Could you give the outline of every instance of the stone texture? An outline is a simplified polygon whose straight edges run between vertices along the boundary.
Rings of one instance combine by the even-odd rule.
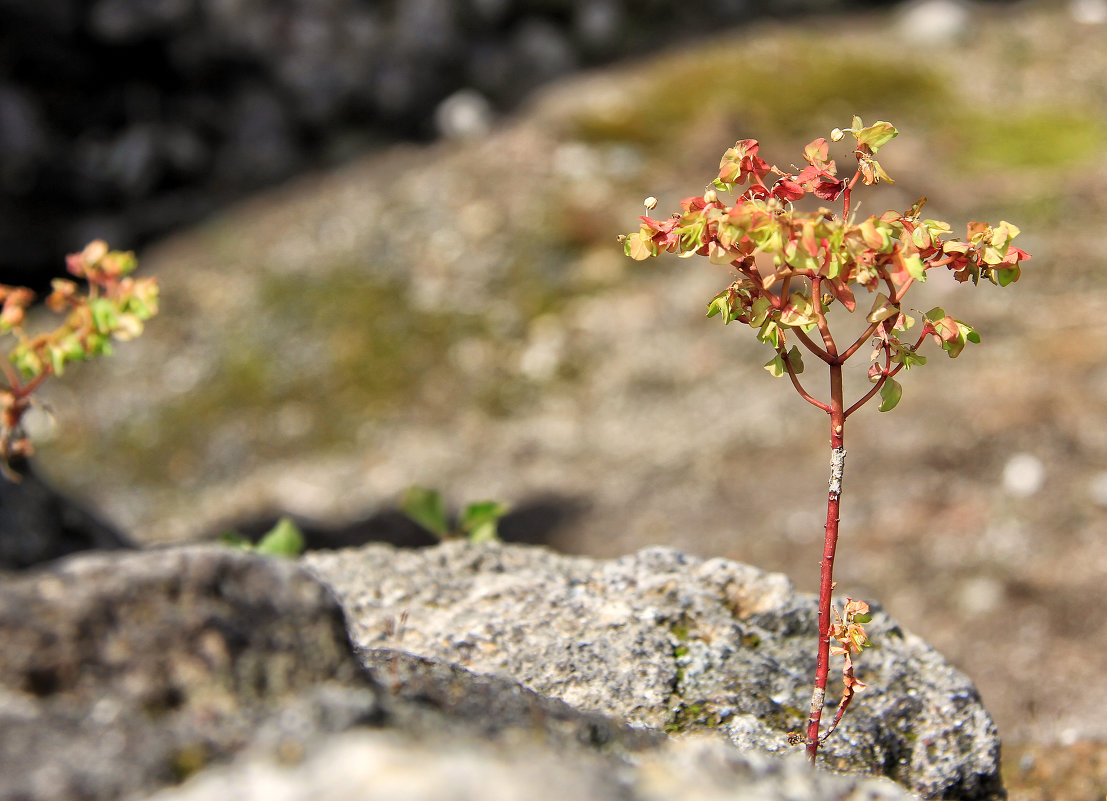
[[[475,674],[459,666],[387,648],[361,649],[356,656],[331,592],[294,563],[216,548],[190,548],[137,553],[81,555],[0,586],[0,797],[23,800],[144,798],[176,799],[478,799],[662,799],[680,792],[707,799],[907,799],[903,790],[889,781],[813,772],[802,760],[739,752],[718,734],[682,741],[536,693],[503,676]]]
[[[0,593],[0,797],[37,799],[110,799],[156,788],[230,756],[249,743],[263,743],[275,750],[292,748],[322,731],[337,730],[381,717],[378,689],[352,655],[341,612],[324,588],[293,564],[213,548],[80,556],[37,574],[4,582]]]
[[[450,543],[430,549],[405,552],[382,546],[304,556],[305,564],[336,590],[347,612],[354,638],[364,647],[398,641],[403,649],[512,678],[542,694],[560,698],[576,708],[618,716],[637,724],[677,731],[720,729],[741,747],[783,752],[788,732],[804,726],[814,659],[815,603],[812,597],[795,593],[786,577],[721,559],[702,560],[671,549],[651,548],[613,562],[558,555],[547,550],[520,546],[475,547],[464,543]],[[888,775],[925,797],[1001,798],[998,735],[971,682],[917,637],[905,631],[878,608],[868,629],[878,646],[862,655],[857,676],[870,685],[822,751],[821,762],[832,769]],[[394,622],[406,613],[406,625],[397,633]]]
[[[359,731],[332,737],[327,747],[295,767],[279,766],[266,759],[250,759],[200,776],[179,788],[170,789],[151,797],[159,801],[493,801],[670,801],[675,797],[710,801],[906,801],[912,797],[891,782],[812,772],[801,759],[782,760],[761,754],[740,752],[716,738],[692,737],[643,754],[628,763],[560,753],[531,740],[506,748],[470,741],[412,740],[394,733]]]
[[[624,755],[656,747],[665,741],[665,735],[657,730],[628,726],[620,719],[598,713],[578,710],[561,700],[541,695],[504,676],[477,674],[454,664],[389,648],[358,649],[362,659],[377,678],[387,696],[388,727],[419,735],[459,739],[478,739],[506,744],[537,739],[551,749],[563,752],[589,751],[614,755]]]

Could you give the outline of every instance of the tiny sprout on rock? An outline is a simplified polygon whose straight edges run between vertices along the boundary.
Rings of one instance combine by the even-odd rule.
[[[840,176],[826,138],[815,139],[802,150],[806,167],[791,174],[761,159],[757,140],[740,140],[724,152],[716,179],[702,196],[683,199],[680,212],[662,220],[642,215],[640,229],[621,239],[626,255],[640,261],[669,251],[683,258],[699,255],[733,270],[736,278],[707,303],[707,316],[749,326],[773,354],[764,368],[775,377],[787,376],[801,398],[830,416],[831,473],[820,584],[816,675],[806,736],[792,738],[804,744],[812,763],[823,740],[836,728],[856,691],[864,687],[853,675],[853,659],[868,642],[862,625],[869,621],[868,606],[848,599],[844,612],[831,621],[831,595],[845,457],[844,420],[879,395],[879,411],[893,410],[903,396],[898,373],[928,363],[919,351],[929,338],[952,359],[981,338],[972,326],[938,307],[917,313],[904,304],[908,291],[935,270],[947,269],[959,283],[987,281],[1002,288],[1018,280],[1029,254],[1011,244],[1020,232],[1013,223],[969,223],[964,239],[953,237],[949,223],[921,216],[925,197],[903,212],[892,210],[857,221],[851,213],[852,192],[858,187],[893,181],[877,160],[878,151],[899,134],[895,126],[883,121],[867,126],[855,115],[849,128],[834,128],[829,139],[836,143],[851,134],[856,167],[851,177]],[[822,738],[819,733],[831,653],[844,657],[844,691],[835,719]],[[868,377],[872,386],[849,403],[845,396],[843,365],[870,342],[874,343]],[[839,308],[854,315],[862,292],[871,297],[860,336],[835,335],[829,321]],[[804,373],[804,354],[825,365],[829,375],[829,393],[821,399],[807,390],[798,377]],[[824,203],[840,203],[840,210],[799,211],[796,202],[809,196]],[[735,193],[733,204],[722,201],[718,193]]]

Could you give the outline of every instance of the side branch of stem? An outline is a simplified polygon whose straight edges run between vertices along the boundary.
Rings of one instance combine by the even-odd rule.
[[[802,329],[798,328],[793,328],[791,332],[795,334],[800,341],[807,349],[821,360],[829,364],[833,362],[834,358],[825,350],[814,342]]]
[[[780,354],[787,373],[794,387],[800,396],[809,403],[830,414],[831,407],[825,403],[817,399],[805,390],[800,382],[788,356],[788,352],[782,347],[777,349]]]

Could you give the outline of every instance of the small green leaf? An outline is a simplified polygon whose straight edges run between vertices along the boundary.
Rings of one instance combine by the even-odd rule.
[[[881,147],[898,135],[898,130],[888,122],[880,121],[872,125],[855,132],[857,143],[867,145],[875,155]],[[860,118],[855,118],[856,123],[860,123]]]
[[[902,362],[904,366],[904,369],[909,369],[914,366],[921,366],[927,364],[927,359],[926,357],[909,350],[904,350],[902,358]]]
[[[767,298],[763,296],[755,299],[751,305],[750,310],[750,323],[751,327],[762,327],[766,321],[769,313],[772,309],[771,301]]]
[[[429,531],[440,539],[448,537],[450,533],[441,496],[437,491],[416,486],[412,486],[405,491],[400,504],[401,511],[412,520]]]
[[[908,271],[911,276],[918,281],[926,281],[926,276],[925,268],[920,256],[916,253],[911,253],[905,260]]]
[[[979,334],[973,329],[969,328],[967,333],[965,335],[967,340],[975,344],[979,344],[981,340]],[[962,324],[959,325],[964,329],[969,327]]]
[[[460,516],[459,529],[473,542],[486,542],[498,540],[498,521],[509,512],[509,505],[493,501],[482,501],[467,505]]]
[[[874,301],[872,308],[866,318],[871,323],[878,323],[888,319],[899,314],[901,309],[895,304],[893,304],[888,296],[879,292]]]
[[[302,533],[293,521],[287,517],[281,517],[274,527],[262,537],[257,544],[256,551],[261,554],[284,557],[296,557],[303,551],[305,543]]]
[[[791,365],[793,373],[797,374],[797,375],[802,373],[804,369],[802,355],[797,346],[792,346],[788,352],[788,363]]]
[[[764,368],[766,370],[774,377],[781,377],[787,372],[781,354],[777,353],[772,359],[765,363]]]
[[[722,313],[723,315],[724,324],[728,324],[730,320],[729,305],[726,292],[724,291],[711,300],[708,306],[707,317],[710,318]]]
[[[115,327],[117,323],[117,311],[114,304],[108,298],[97,298],[89,301],[89,306],[94,324],[98,332],[103,333],[110,333]]]
[[[890,411],[898,404],[902,395],[902,387],[893,377],[887,377],[880,391],[881,403],[878,408],[880,412]]]
[[[780,317],[780,324],[788,326],[798,327],[816,324],[818,319],[817,314],[811,299],[798,292],[790,294],[788,302],[782,310]]]
[[[241,550],[252,550],[253,546],[250,541],[238,532],[228,530],[220,535],[219,539],[220,543],[230,548]]]
[[[628,235],[624,243],[624,253],[632,259],[640,261],[656,256],[659,251],[657,245],[650,239],[645,238],[641,232],[638,232]]]
[[[861,624],[866,624],[872,621],[872,616],[869,614],[856,614],[853,618],[854,622]]]
[[[758,339],[771,345],[775,348],[779,346],[779,328],[776,322],[770,318],[766,318],[763,322],[757,335]]]

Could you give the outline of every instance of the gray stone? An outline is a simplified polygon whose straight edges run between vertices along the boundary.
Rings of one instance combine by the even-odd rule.
[[[666,801],[679,797],[704,801],[907,801],[911,796],[890,782],[813,772],[801,759],[784,760],[754,753],[742,753],[718,739],[702,736],[675,741],[626,763],[556,752],[531,739],[504,749],[484,742],[443,741],[433,738],[416,740],[394,733],[362,730],[332,737],[327,746],[293,767],[275,764],[272,759],[254,758],[203,774],[179,788],[170,789],[153,796],[158,801],[450,801]]]
[[[453,664],[392,649],[361,649],[363,662],[378,679],[387,696],[388,726],[416,736],[463,740],[479,739],[507,744],[539,738],[546,747],[563,752],[591,752],[622,756],[651,749],[666,741],[665,735],[657,730],[628,726],[621,720],[594,712],[580,711],[557,699],[543,696],[504,676],[477,674]]]
[[[455,542],[419,551],[400,551],[384,546],[306,555],[303,562],[336,590],[347,613],[355,640],[364,647],[398,643],[406,650],[511,678],[540,693],[562,699],[574,707],[673,732],[720,728],[737,745],[768,751],[788,751],[787,733],[804,728],[814,664],[815,603],[812,597],[795,593],[786,577],[721,559],[703,560],[669,549],[654,548],[614,561],[565,556],[542,549],[502,545],[480,547]],[[998,734],[971,681],[876,607],[869,632],[877,646],[860,657],[857,677],[869,685],[821,752],[820,763],[835,770],[884,774],[926,797],[1001,798]],[[406,625],[397,633],[394,622],[406,614]]]
[[[613,563],[562,557],[541,549],[453,544],[415,552],[378,547],[305,557],[308,566],[210,547],[78,556],[0,587],[0,798],[307,799],[617,799],[653,801],[678,795],[703,799],[905,799],[910,796],[889,780],[811,770],[800,755],[771,755],[779,711],[761,696],[742,702],[744,677],[726,653],[756,651],[764,682],[789,682],[782,660],[803,621],[802,607],[784,579],[721,560],[706,562],[657,548]],[[377,632],[361,639],[443,654],[488,670],[483,675],[434,655],[420,656],[392,647],[354,648],[335,596],[310,573],[325,576],[339,590],[355,631]],[[931,796],[987,797],[964,785],[935,790]],[[964,770],[964,753],[949,750],[947,771]],[[858,726],[849,747],[865,747],[866,726]],[[548,695],[518,684],[509,674],[551,689]],[[676,739],[641,724],[668,724]],[[718,727],[695,716],[719,715]],[[527,629],[546,625],[544,637]]]
[[[341,611],[324,588],[292,563],[239,554],[223,548],[196,548],[117,555],[82,555],[38,574],[5,581],[0,587],[0,783],[0,797],[36,799],[106,799],[154,789],[180,779],[210,763],[226,759],[250,743],[267,744],[279,752],[302,747],[313,735],[381,718],[379,691],[351,652]]]

